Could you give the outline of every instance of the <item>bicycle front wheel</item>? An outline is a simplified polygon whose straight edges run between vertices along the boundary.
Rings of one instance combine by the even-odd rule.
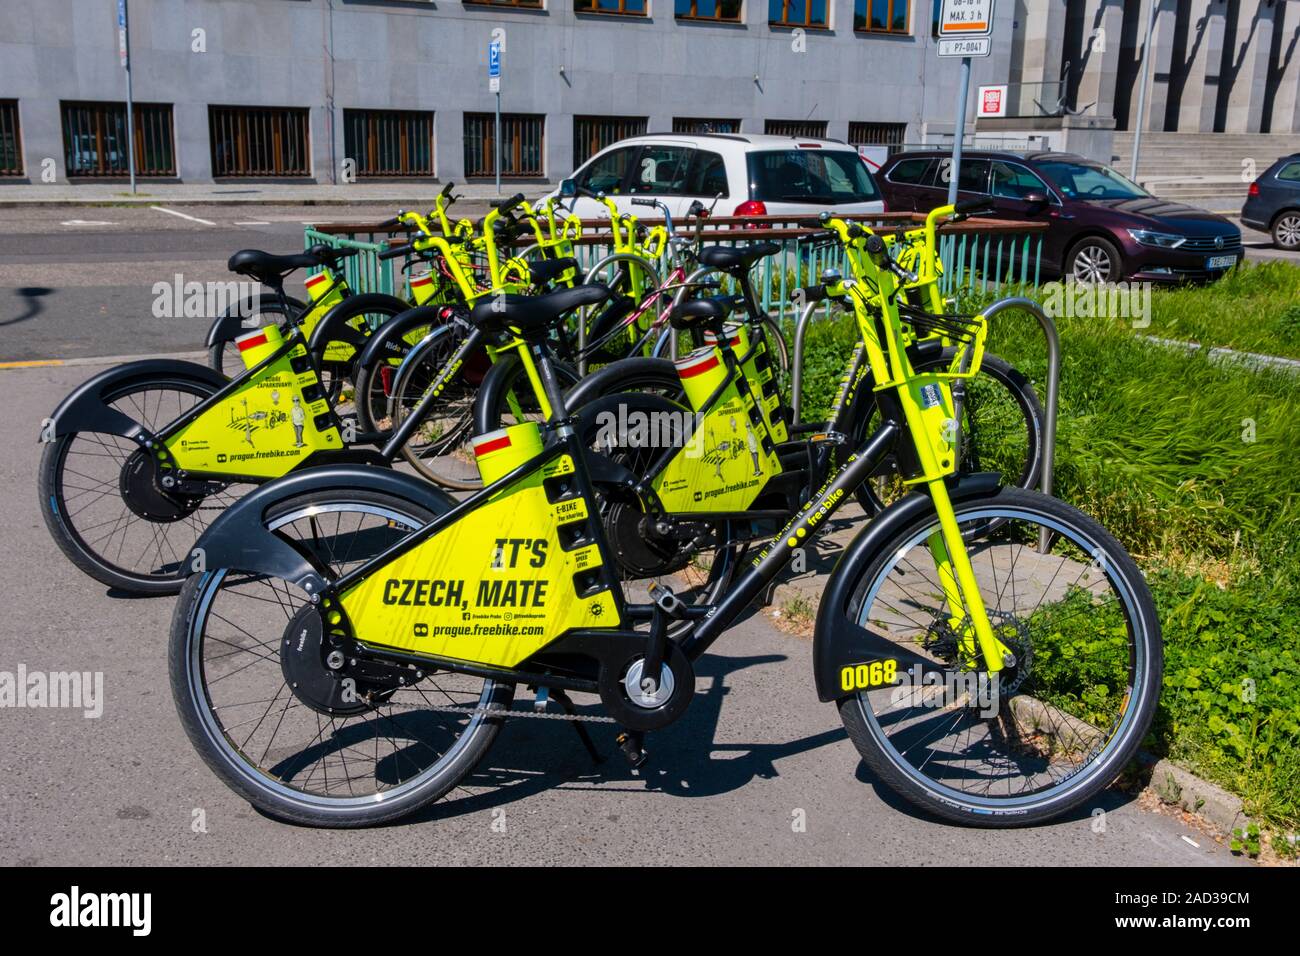
[[[1162,650],[1157,612],[1144,578],[1125,550],[1100,526],[1073,507],[1036,492],[1004,488],[991,495],[954,504],[960,528],[994,528],[967,548],[994,635],[1006,646],[1015,662],[990,676],[970,636],[970,619],[952,613],[929,548],[940,526],[933,513],[903,530],[883,547],[853,590],[847,617],[908,654],[891,681],[840,699],[840,716],[865,763],[878,778],[912,802],[946,820],[988,828],[1037,824],[1079,806],[1114,781],[1135,753],[1151,722],[1161,684]],[[1054,540],[1047,553],[1038,552],[1039,534],[1046,529]]]

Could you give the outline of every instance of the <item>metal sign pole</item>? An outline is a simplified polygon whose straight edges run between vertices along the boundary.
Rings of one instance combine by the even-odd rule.
[[[494,147],[494,164],[496,195],[501,196],[501,72],[501,62],[502,46],[500,40],[492,40],[488,47],[488,67],[489,91],[495,94]]]
[[[1151,45],[1154,23],[1158,12],[1159,0],[1150,0],[1151,10],[1147,23],[1143,53],[1142,74],[1137,111],[1137,115],[1130,169],[1130,180],[1137,182],[1139,156],[1142,133],[1145,121],[1145,110],[1150,71],[1150,63],[1153,55]]]
[[[119,49],[121,62],[126,74],[127,147],[130,185],[131,194],[136,194],[136,184],[134,138],[133,94],[130,62],[128,0],[118,0]]]
[[[958,185],[962,153],[971,67],[971,57],[963,57],[961,61],[961,74],[956,112],[956,122],[953,153],[947,202],[951,205],[957,201]]]

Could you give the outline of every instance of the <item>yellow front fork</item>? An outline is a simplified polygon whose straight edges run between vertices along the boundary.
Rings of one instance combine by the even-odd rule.
[[[970,660],[975,660],[976,646],[982,655],[988,672],[995,673],[1003,669],[1005,657],[1010,651],[994,634],[962,535],[944,481],[940,479],[926,483],[940,521],[940,532],[928,536],[927,545],[935,562],[940,585],[950,612],[949,625],[955,628],[961,627],[962,649]],[[967,617],[970,623],[962,624]]]

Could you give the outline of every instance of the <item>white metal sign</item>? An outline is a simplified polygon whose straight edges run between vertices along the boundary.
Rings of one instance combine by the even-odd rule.
[[[994,0],[942,0],[939,37],[991,37],[994,12]]]
[[[938,43],[938,57],[985,57],[991,55],[991,37],[976,37],[972,38],[941,38]]]

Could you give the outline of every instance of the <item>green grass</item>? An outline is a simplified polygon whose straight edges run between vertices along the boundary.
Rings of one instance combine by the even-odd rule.
[[[1136,330],[1124,322],[1076,318],[1058,319],[1063,351],[1054,493],[1099,519],[1136,556],[1146,572],[1159,608],[1166,651],[1164,693],[1148,746],[1243,796],[1249,811],[1276,827],[1300,826],[1300,375],[1213,363],[1205,355],[1155,345],[1141,336],[1151,334],[1274,354],[1300,356],[1300,341],[1288,329],[1300,329],[1300,269],[1282,262],[1243,268],[1217,285],[1155,292],[1151,328]],[[851,320],[810,328],[804,390],[805,420],[824,416],[857,335]],[[1028,374],[1045,400],[1047,359],[1042,336],[1031,316],[1006,314],[993,321],[988,347]],[[989,297],[959,303],[963,312],[981,306]]]
[[[1151,326],[1142,330],[1147,334],[1254,352],[1300,359],[1300,269],[1286,261],[1274,260],[1260,263],[1247,263],[1213,284],[1172,289],[1157,289],[1152,293]]]

